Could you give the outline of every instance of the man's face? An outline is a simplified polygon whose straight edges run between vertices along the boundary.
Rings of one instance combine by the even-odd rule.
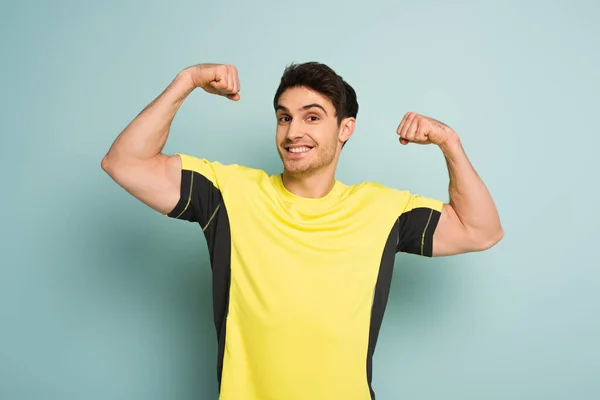
[[[338,125],[335,108],[328,98],[305,87],[295,87],[287,90],[280,96],[276,113],[277,121],[276,142],[279,155],[287,172],[296,176],[305,176],[337,163],[338,148],[341,147],[340,136],[341,131]]]

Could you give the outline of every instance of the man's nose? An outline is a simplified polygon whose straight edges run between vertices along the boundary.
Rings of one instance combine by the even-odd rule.
[[[300,138],[304,136],[304,133],[303,129],[301,125],[301,121],[293,120],[288,126],[287,132],[286,133],[286,137],[288,140],[292,140]]]

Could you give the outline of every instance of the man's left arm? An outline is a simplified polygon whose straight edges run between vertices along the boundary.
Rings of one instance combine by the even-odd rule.
[[[400,136],[401,144],[406,145],[410,143],[427,144],[435,144],[439,146],[445,157],[448,169],[450,181],[449,186],[449,202],[443,205],[441,215],[433,237],[433,248],[432,252],[434,257],[446,256],[489,249],[503,238],[503,229],[500,222],[498,211],[486,186],[471,164],[462,146],[459,136],[448,126],[434,119],[414,113],[407,113],[401,123],[397,132]]]

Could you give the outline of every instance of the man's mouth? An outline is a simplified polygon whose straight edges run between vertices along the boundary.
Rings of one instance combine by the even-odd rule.
[[[291,153],[304,153],[312,149],[314,147],[304,146],[296,146],[292,147],[286,147],[286,150]]]

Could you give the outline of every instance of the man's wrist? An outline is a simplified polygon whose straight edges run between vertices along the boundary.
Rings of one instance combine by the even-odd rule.
[[[462,144],[459,137],[456,133],[454,133],[439,146],[446,158],[453,158],[454,155],[458,154],[463,151]]]
[[[192,92],[196,87],[191,71],[188,68],[179,72],[171,84],[183,91],[186,95]]]

